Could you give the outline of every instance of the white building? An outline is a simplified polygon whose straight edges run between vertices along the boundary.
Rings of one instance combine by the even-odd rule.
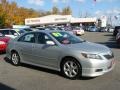
[[[74,24],[78,25],[83,24],[84,25],[88,24],[86,25],[92,24],[96,24],[97,22],[97,18],[75,18],[70,15],[47,15],[49,16],[45,16],[36,18],[31,18],[25,19],[25,25],[32,26],[46,25],[53,24],[69,24],[76,25]]]
[[[101,27],[106,27],[107,25],[107,17],[105,16],[101,16],[100,20],[101,18]]]

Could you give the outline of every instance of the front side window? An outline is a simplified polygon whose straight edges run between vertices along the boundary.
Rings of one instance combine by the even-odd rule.
[[[81,39],[76,37],[75,36],[70,34],[66,32],[52,32],[51,34],[59,43],[64,44],[74,44],[83,42],[84,40]]]
[[[35,34],[27,34],[25,35],[18,40],[19,41],[24,42],[35,43]]]
[[[54,41],[51,39],[52,38],[47,35],[48,34],[43,33],[39,33],[38,36],[38,43],[41,44],[46,44],[47,41]]]

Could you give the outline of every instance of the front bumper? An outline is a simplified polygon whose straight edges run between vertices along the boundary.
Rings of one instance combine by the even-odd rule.
[[[99,76],[111,71],[114,67],[115,65],[115,60],[113,59],[102,65],[103,67],[100,67],[100,64],[99,66],[95,68],[96,67],[92,68],[83,68],[82,71],[82,76],[90,77],[94,77]],[[104,65],[105,66],[103,66],[103,65]]]

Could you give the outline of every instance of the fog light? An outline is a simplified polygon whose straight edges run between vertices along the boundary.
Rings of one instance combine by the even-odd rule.
[[[96,72],[100,72],[104,70],[102,69],[96,69]]]

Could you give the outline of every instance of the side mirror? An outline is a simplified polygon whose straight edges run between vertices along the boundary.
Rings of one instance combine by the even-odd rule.
[[[52,46],[56,44],[52,41],[46,41],[47,46],[48,45],[51,45]]]

